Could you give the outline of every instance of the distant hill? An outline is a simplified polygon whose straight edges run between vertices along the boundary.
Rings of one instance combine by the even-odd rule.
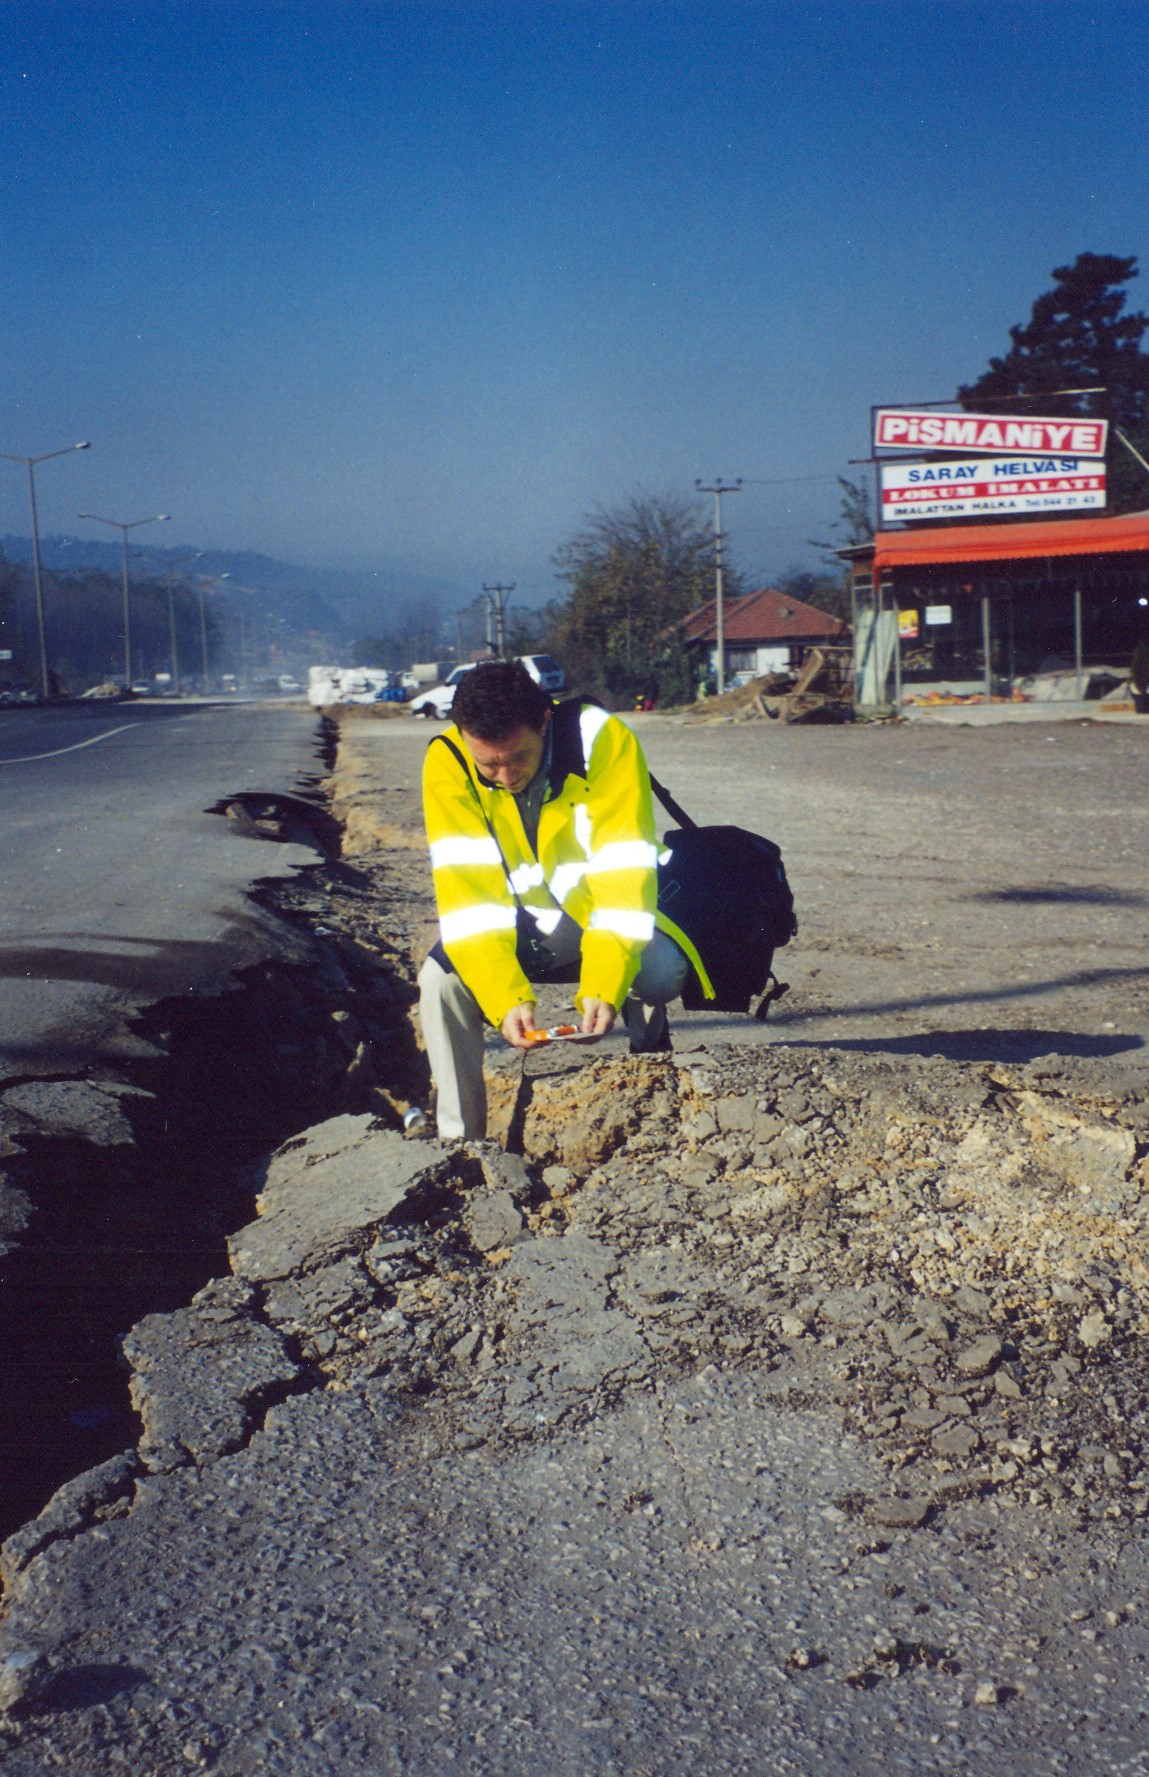
[[[349,641],[363,635],[385,631],[398,604],[430,599],[452,589],[402,570],[355,571],[301,566],[251,551],[208,550],[187,571],[216,576],[229,575],[229,590],[262,593],[268,605],[291,629],[300,632],[322,632],[337,641]],[[41,538],[41,560],[46,569],[59,574],[97,570],[113,575],[120,574],[122,555],[119,540],[81,539],[64,533]],[[165,561],[188,556],[195,544],[165,547],[149,537],[133,545],[134,572],[144,576],[150,570],[162,574]],[[30,538],[8,534],[0,538],[0,554],[11,563],[29,564],[33,558]]]

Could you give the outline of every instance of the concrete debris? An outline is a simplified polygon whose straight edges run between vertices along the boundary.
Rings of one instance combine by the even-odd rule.
[[[987,1375],[993,1368],[1002,1354],[1003,1346],[1001,1338],[996,1333],[988,1333],[980,1337],[958,1354],[954,1361],[956,1370],[965,1376],[978,1377]]]
[[[1066,910],[1049,912],[1066,822],[1053,819],[1017,881],[1015,848],[991,855],[1002,822],[998,801],[943,764],[946,808],[975,797],[985,823],[949,848],[911,770],[896,784],[910,811],[882,864],[918,859],[924,831],[953,904],[843,923],[826,899],[810,921],[802,1017],[761,1044],[718,1044],[720,1025],[703,1016],[692,1053],[613,1060],[610,1050],[493,1061],[497,1141],[439,1146],[393,1128],[411,1102],[429,1103],[423,1060],[405,1042],[414,972],[407,966],[432,937],[416,773],[365,771],[344,834],[372,850],[347,877],[310,871],[292,890],[292,910],[317,933],[315,966],[299,998],[323,987],[322,1017],[258,1025],[290,1040],[292,1079],[338,1081],[309,1130],[248,1170],[260,1212],[231,1240],[233,1271],[169,1317],[148,1316],[124,1340],[145,1436],[62,1491],[5,1546],[6,1614],[0,1627],[0,1761],[11,1773],[253,1769],[288,1777],[465,1768],[484,1777],[518,1770],[868,1770],[878,1761],[943,1774],[968,1768],[1079,1777],[1142,1769],[1145,1632],[1131,1604],[1149,1584],[1149,1112],[1142,1061],[1121,1057],[1144,1020],[1140,959],[1123,936],[1142,885],[1117,861],[1134,794],[1065,887]],[[1010,905],[1061,973],[1081,954],[1068,947],[1077,920],[1107,967],[1071,991],[1029,981],[1014,1029],[937,1029],[914,1008],[964,1005],[999,989]],[[840,799],[858,796],[823,765],[779,808],[799,818],[811,794],[831,795],[830,827],[858,838]],[[1,1096],[0,1158],[47,1124]],[[1080,808],[1069,779],[1090,763],[1084,752],[1046,779],[1050,806]],[[781,757],[785,723],[742,737]],[[956,869],[956,849],[992,865],[983,881]],[[1027,1022],[1056,1000],[1056,1032]]]
[[[142,1467],[135,1450],[122,1453],[68,1482],[58,1490],[39,1515],[7,1539],[0,1550],[0,1573],[9,1588],[18,1574],[50,1544],[76,1536],[108,1508],[130,1496]]]
[[[0,1656],[0,1712],[7,1712],[27,1700],[33,1695],[47,1668],[47,1660],[42,1650],[33,1648],[16,1648]]]
[[[627,1717],[661,1720],[697,1670],[718,1675],[712,1724],[756,1711],[749,1748],[726,1749],[714,1769],[785,1768],[783,1757],[758,1758],[783,1696],[845,1679],[849,1706],[903,1707],[938,1735],[937,1770],[963,1765],[955,1736],[977,1708],[1008,1724],[1048,1654],[1031,1631],[1048,1595],[1090,1611],[1065,1635],[1136,1636],[1120,1601],[1137,1587],[1132,1533],[1149,1512],[1144,1357],[1149,1320],[1144,1163],[1149,1127],[1135,1096],[1026,1068],[774,1048],[588,1063],[513,1086],[524,1155],[488,1143],[411,1142],[364,1114],[318,1124],[250,1170],[260,1214],[230,1242],[235,1276],[208,1285],[184,1311],[141,1321],[124,1342],[145,1437],[134,1451],[65,1490],[3,1550],[12,1611],[0,1641],[3,1732],[76,1741],[102,1733],[100,1710],[41,1701],[86,1694],[55,1646],[82,1647],[83,1671],[142,1671],[149,1681],[111,1703],[115,1746],[136,1769],[237,1768],[244,1759],[298,1776],[386,1767],[397,1720],[410,1768],[437,1768],[432,1732],[475,1747],[475,1771],[522,1769],[521,1736],[536,1750],[555,1697],[553,1661],[505,1663],[507,1646],[546,1647],[552,1622],[581,1624],[561,1658],[579,1674],[577,1759],[594,1764],[618,1666],[617,1624],[646,1688],[627,1694]],[[532,1768],[561,1770],[575,1689],[564,1682],[555,1735]],[[1105,1571],[1072,1566],[1063,1532],[1087,1524],[1080,1555]],[[355,1646],[355,1673],[331,1675],[330,1646]],[[201,1674],[212,1705],[179,1713]],[[674,1730],[696,1758],[697,1714]],[[1057,1578],[1039,1566],[1059,1529]],[[1105,1701],[1125,1682],[1112,1659]],[[841,1768],[865,1766],[857,1738]]]
[[[523,1219],[510,1192],[506,1190],[495,1190],[484,1196],[477,1196],[469,1206],[465,1218],[466,1227],[472,1241],[479,1251],[485,1253],[514,1244],[523,1232]]]
[[[1082,1345],[1089,1350],[1095,1350],[1109,1341],[1112,1335],[1112,1329],[1109,1322],[1101,1311],[1096,1310],[1082,1319],[1078,1326],[1077,1333]]]
[[[518,1092],[529,1161],[488,1141],[451,1150],[407,1141],[364,1116],[336,1118],[287,1144],[259,1168],[261,1215],[230,1242],[237,1276],[262,1287],[263,1334],[288,1340],[317,1379],[345,1388],[364,1375],[386,1377],[397,1391],[440,1389],[466,1411],[466,1444],[521,1438],[601,1409],[617,1390],[711,1362],[759,1361],[779,1399],[829,1397],[896,1470],[921,1470],[924,1486],[872,1509],[887,1527],[912,1527],[926,1510],[991,1486],[1045,1506],[1071,1497],[1072,1460],[1094,1397],[1080,1382],[1083,1364],[1134,1362],[1143,1321],[1140,1261],[1129,1243],[1128,1209],[1105,1211],[1048,1164],[1047,1145],[1056,1145],[1063,1169],[1075,1153],[1114,1190],[1139,1162],[1140,1126],[998,1069],[995,1110],[956,1063],[901,1068],[842,1057],[796,1069],[784,1052],[727,1052],[677,1065],[666,1060],[584,1063],[575,1093],[566,1074],[545,1075]],[[278,1346],[271,1378],[232,1386],[229,1430],[200,1438],[198,1459],[251,1432],[251,1399],[307,1384]],[[1035,1425],[1053,1400],[1066,1421],[1033,1471],[1008,1450],[986,1477],[978,1454]],[[1139,1515],[1146,1501],[1137,1460],[1091,1469],[1087,1502],[1127,1489],[1123,1512]],[[185,1426],[161,1440],[168,1462],[196,1440]],[[260,1325],[249,1303],[237,1305],[250,1337]],[[663,1132],[676,1125],[690,1133],[671,1149]],[[1135,1414],[1125,1435],[1136,1445],[1142,1420]],[[1101,1457],[1118,1455],[1105,1432]]]
[[[912,1529],[919,1528],[925,1524],[930,1514],[931,1503],[928,1498],[910,1497],[878,1501],[872,1505],[868,1514],[872,1522],[891,1528]]]

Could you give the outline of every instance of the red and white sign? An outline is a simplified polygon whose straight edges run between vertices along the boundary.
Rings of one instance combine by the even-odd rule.
[[[933,410],[877,409],[875,415],[874,448],[964,450],[985,453],[1070,454],[1078,456],[1103,456],[1106,448],[1108,421],[1083,418],[1014,418],[968,413],[943,414]]]
[[[1104,507],[1106,503],[1106,481],[1104,460],[1064,456],[1000,457],[937,462],[886,462],[881,465],[882,517],[886,522],[986,515],[998,513],[1031,513]]]

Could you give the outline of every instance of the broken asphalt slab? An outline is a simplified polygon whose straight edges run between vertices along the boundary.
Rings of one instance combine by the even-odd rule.
[[[927,1493],[817,1402],[878,1335],[918,1375],[953,1350],[955,1382],[998,1302],[993,1289],[909,1308],[895,1279],[820,1285],[816,1243],[789,1294],[723,1275],[733,1201],[746,1241],[749,1192],[716,1171],[689,1188],[643,1153],[643,1130],[593,1175],[550,1166],[558,1199],[523,1162],[488,1145],[444,1148],[343,1116],[286,1145],[259,1168],[261,1218],[232,1238],[237,1276],[210,1284],[185,1311],[142,1321],[124,1343],[146,1429],[141,1447],[66,1488],[6,1546],[7,1614],[0,1640],[6,1771],[107,1770],[334,1773],[460,1769],[477,1773],[694,1772],[881,1772],[892,1732],[916,1771],[1001,1768],[1024,1774],[1139,1769],[1145,1635],[1134,1606],[1147,1578],[1144,1540],[1102,1520],[1086,1541],[1058,1507],[1032,1513],[1006,1479],[938,1472]],[[723,1113],[730,1143],[805,1127],[823,1112],[816,1081],[802,1094],[758,1074],[745,1111]],[[638,1094],[675,1092],[684,1128],[708,1116],[701,1064],[677,1081],[660,1064]],[[604,1073],[601,1087],[617,1100],[627,1067]],[[796,1334],[768,1332],[785,1308]]]
[[[259,1218],[228,1239],[233,1269],[237,1276],[264,1283],[327,1263],[363,1241],[365,1231],[386,1220],[402,1204],[417,1182],[431,1185],[444,1170],[444,1150],[437,1144],[409,1142],[368,1114],[337,1117],[287,1142],[268,1162],[257,1200]],[[248,1182],[255,1182],[260,1174],[248,1172]]]

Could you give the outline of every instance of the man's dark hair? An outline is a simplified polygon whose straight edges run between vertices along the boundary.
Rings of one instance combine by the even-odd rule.
[[[542,728],[546,713],[553,707],[551,699],[531,676],[522,661],[485,661],[464,675],[457,686],[451,709],[452,719],[459,728],[486,742],[501,742],[519,727],[525,726],[537,732]]]

